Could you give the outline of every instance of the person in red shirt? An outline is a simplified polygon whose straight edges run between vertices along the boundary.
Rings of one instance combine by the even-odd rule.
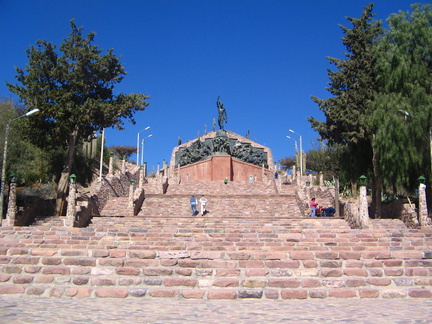
[[[318,206],[318,205],[315,200],[315,198],[312,198],[311,203],[310,201],[311,215],[310,213],[309,217],[316,217],[316,210]]]

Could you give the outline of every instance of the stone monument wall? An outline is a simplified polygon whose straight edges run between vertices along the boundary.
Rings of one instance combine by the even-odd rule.
[[[237,161],[228,155],[214,155],[210,159],[185,166],[180,167],[180,177],[181,181],[223,181],[226,177],[230,181],[248,181],[250,176],[254,177],[255,181],[263,181],[263,172],[262,167],[255,166],[241,161]]]
[[[220,136],[220,132],[213,131],[198,138],[193,141],[189,141],[174,148],[171,156],[170,165],[173,166],[175,172],[180,175],[180,181],[223,181],[226,177],[230,181],[248,181],[249,177],[253,176],[256,181],[264,181],[264,173],[272,172],[275,168],[273,157],[272,153],[270,149],[251,140],[229,131],[224,131],[224,135],[230,144],[226,152],[215,152],[216,150],[212,144],[212,140]],[[259,165],[255,160],[255,164],[243,161],[231,153],[235,146],[235,143],[243,147],[251,147],[250,152],[262,152],[266,158],[266,165]],[[213,149],[213,155],[199,157],[199,154],[191,155],[191,160],[195,159],[202,159],[182,166],[179,162],[179,155],[185,149],[189,149],[193,152],[204,152]],[[200,148],[197,151],[196,147]]]

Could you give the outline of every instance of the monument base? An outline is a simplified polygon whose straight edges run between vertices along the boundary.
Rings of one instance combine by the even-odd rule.
[[[180,167],[180,177],[182,181],[222,181],[227,177],[229,181],[249,181],[249,177],[253,176],[256,181],[263,181],[263,169],[261,167],[233,159],[230,155],[213,155],[210,159],[185,166]]]

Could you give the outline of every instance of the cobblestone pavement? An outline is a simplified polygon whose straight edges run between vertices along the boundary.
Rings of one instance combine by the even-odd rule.
[[[209,323],[239,323],[372,323],[377,324],[386,323],[432,323],[432,299],[406,300],[395,299],[389,300],[378,299],[370,300],[346,299],[304,300],[286,300],[282,301],[260,300],[223,300],[219,301],[197,300],[179,300],[163,299],[159,300],[137,299],[67,299],[0,296],[0,323],[53,323],[84,323],[88,324],[105,323]]]

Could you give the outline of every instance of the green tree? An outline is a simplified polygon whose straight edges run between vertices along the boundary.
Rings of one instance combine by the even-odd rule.
[[[123,156],[125,159],[129,159],[129,158],[132,154],[136,153],[136,147],[134,146],[127,146],[122,145],[118,146],[112,146],[108,148],[108,149],[116,155],[119,159],[123,159]]]
[[[281,165],[282,170],[286,170],[285,171],[292,168],[295,164],[296,166],[296,157],[286,157],[279,160],[279,164]]]
[[[148,104],[145,100],[149,98],[143,94],[114,94],[114,86],[120,82],[126,74],[122,65],[111,49],[104,54],[93,43],[95,32],[90,32],[85,39],[82,34],[82,28],[78,28],[72,19],[70,36],[60,46],[60,54],[56,50],[56,46],[47,41],[36,41],[37,46],[32,46],[27,51],[28,63],[26,67],[26,74],[22,69],[17,68],[17,79],[22,85],[8,84],[9,90],[18,95],[23,102],[29,107],[40,109],[40,114],[29,120],[32,130],[32,140],[40,146],[47,148],[57,148],[61,145],[67,152],[63,167],[57,183],[57,192],[56,215],[61,215],[65,209],[65,202],[71,168],[77,145],[82,144],[83,139],[89,138],[96,131],[109,127],[122,128],[125,118],[135,124],[133,116],[136,111],[143,111]]]
[[[336,71],[328,70],[330,85],[327,89],[332,95],[329,99],[320,99],[314,96],[311,97],[318,105],[320,110],[324,112],[326,118],[326,122],[321,122],[312,117],[308,118],[314,130],[318,131],[321,137],[330,147],[337,144],[346,146],[350,153],[351,158],[355,160],[358,166],[356,178],[368,170],[374,170],[373,177],[374,182],[373,189],[375,193],[374,197],[380,197],[381,188],[380,177],[372,163],[374,154],[372,144],[373,134],[368,123],[368,119],[371,112],[371,103],[377,90],[375,70],[374,42],[383,31],[381,22],[373,20],[373,3],[364,8],[361,18],[347,18],[353,25],[352,29],[341,26],[344,33],[342,40],[347,49],[345,59],[327,58],[336,67]],[[380,212],[380,200],[375,200],[378,215]]]
[[[373,112],[371,120],[371,127],[376,133],[376,140],[374,144],[378,153],[377,158],[381,173],[385,175],[384,185],[391,188],[396,193],[406,188],[411,189],[416,185],[416,180],[419,175],[426,175],[430,180],[431,174],[430,130],[432,125],[432,10],[431,5],[417,5],[412,5],[412,12],[401,12],[391,15],[388,20],[389,28],[378,43],[375,50],[377,59],[376,72],[379,91],[373,103]]]

